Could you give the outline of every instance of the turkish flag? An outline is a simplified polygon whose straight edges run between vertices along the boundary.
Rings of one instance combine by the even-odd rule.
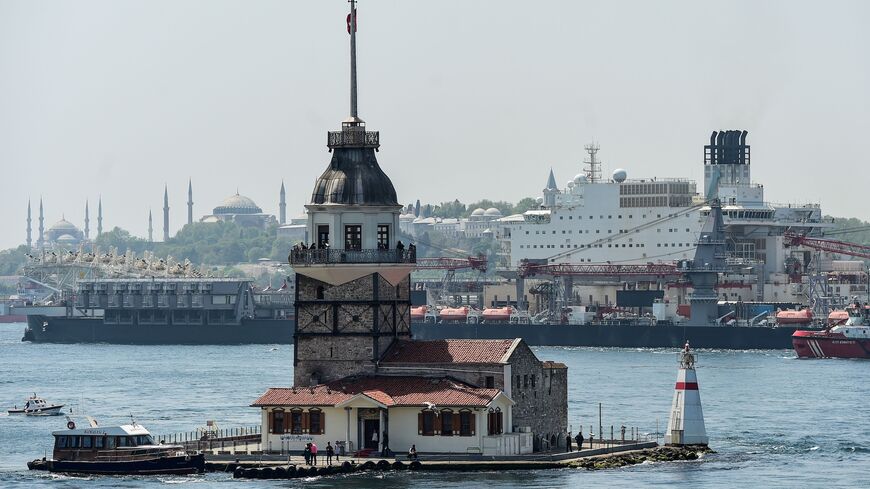
[[[351,25],[352,21],[351,18],[351,14],[349,13],[346,18],[347,26],[347,31],[349,35],[351,32]],[[356,9],[354,9],[354,15],[356,18]],[[358,27],[358,16],[357,18],[356,24]],[[354,32],[356,32],[356,28],[355,27]]]

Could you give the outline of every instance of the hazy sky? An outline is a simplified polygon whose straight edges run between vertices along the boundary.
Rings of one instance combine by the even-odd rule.
[[[359,7],[359,54],[360,116],[381,133],[380,164],[392,178],[401,202],[492,199],[513,201],[540,194],[552,165],[560,186],[582,169],[583,145],[594,138],[600,145],[605,174],[620,166],[632,177],[684,177],[702,181],[703,147],[713,129],[747,129],[752,150],[752,180],[765,185],[766,201],[822,204],[823,213],[869,219],[867,140],[870,133],[870,2],[722,1],[560,1],[511,2],[363,0]],[[185,224],[187,179],[193,179],[196,219],[237,191],[252,198],[267,212],[276,213],[281,179],[287,186],[289,215],[298,215],[309,198],[313,183],[329,162],[325,136],[348,114],[348,39],[344,24],[348,4],[342,0],[282,1],[64,1],[0,0],[0,204],[4,219],[0,249],[24,243],[27,199],[32,198],[35,218],[40,195],[46,204],[46,227],[64,216],[81,228],[86,198],[91,201],[91,233],[96,234],[96,199],[102,194],[105,230],[117,225],[145,237],[149,207],[155,214],[155,237],[161,237],[163,184],[169,185],[172,233]]]

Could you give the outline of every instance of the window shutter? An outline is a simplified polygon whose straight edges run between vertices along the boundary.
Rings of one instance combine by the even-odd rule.
[[[453,416],[453,418],[452,422],[453,432],[454,435],[460,435],[461,429],[460,413],[455,413],[451,415]]]
[[[418,416],[418,435],[422,435],[423,433],[423,413],[419,411]]]
[[[286,433],[290,433],[292,413],[291,411],[285,411],[283,417],[283,424],[284,432]]]
[[[320,424],[321,430],[320,434],[325,434],[325,423],[326,417],[325,412],[321,411],[320,414]]]
[[[273,415],[272,411],[267,411],[267,418],[268,432],[271,433],[273,432]]]
[[[477,417],[476,413],[472,412],[470,414],[469,412],[470,418],[470,423],[471,435],[474,436],[476,432],[476,417]]]
[[[310,427],[310,423],[309,414],[310,413],[307,412],[303,413],[302,425],[303,423],[302,429],[303,433],[309,433]]]

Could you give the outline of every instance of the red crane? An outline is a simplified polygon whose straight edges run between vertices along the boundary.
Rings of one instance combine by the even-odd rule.
[[[870,246],[869,246],[829,239],[810,237],[794,233],[784,233],[784,242],[786,246],[805,246],[813,249],[841,254],[855,257],[870,258]]]

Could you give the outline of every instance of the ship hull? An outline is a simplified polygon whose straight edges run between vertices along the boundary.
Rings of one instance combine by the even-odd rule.
[[[792,338],[793,347],[799,358],[853,358],[870,359],[870,339],[860,339],[848,338],[841,334],[812,331],[796,331]]]
[[[47,470],[51,472],[62,473],[116,475],[145,475],[168,474],[194,474],[204,472],[205,466],[204,453],[186,456],[161,457],[150,459],[130,461],[65,461],[49,460],[44,462],[40,461],[34,461],[27,464],[31,470]]]
[[[528,344],[535,346],[571,346],[639,348],[668,348],[683,347],[688,340],[694,348],[737,349],[787,349],[792,347],[791,337],[797,328],[785,326],[773,328],[765,327],[726,327],[667,325],[646,326],[626,324],[604,325],[540,325],[497,323],[471,324],[448,324],[418,323],[411,326],[412,336],[417,339],[428,340],[453,338],[470,339],[500,339],[521,338]]]
[[[27,317],[28,326],[22,340],[38,343],[99,343],[122,344],[292,344],[296,321],[285,319],[243,319],[237,324],[201,325],[105,324],[101,318],[69,317],[52,317],[36,315]]]

